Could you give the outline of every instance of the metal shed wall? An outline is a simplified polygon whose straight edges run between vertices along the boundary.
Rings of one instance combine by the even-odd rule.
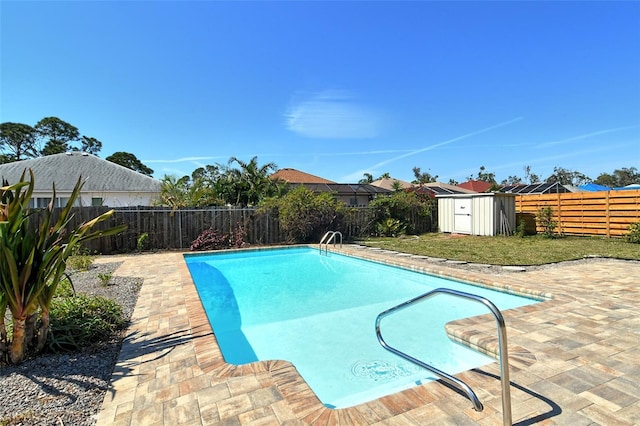
[[[491,193],[482,193],[478,194],[462,194],[437,196],[438,202],[438,224],[440,232],[455,233],[462,233],[474,235],[492,236],[500,234],[511,233],[515,232],[515,196],[511,194]],[[470,208],[470,218],[465,218],[460,213]]]

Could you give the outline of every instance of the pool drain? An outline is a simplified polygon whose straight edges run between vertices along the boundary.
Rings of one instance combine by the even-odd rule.
[[[377,382],[390,381],[396,378],[401,377],[409,376],[418,372],[419,368],[411,364],[395,364],[385,361],[374,360],[370,361],[357,361],[352,367],[352,372],[354,376],[361,377]]]

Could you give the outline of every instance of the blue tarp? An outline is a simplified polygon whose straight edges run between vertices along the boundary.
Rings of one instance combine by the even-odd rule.
[[[586,191],[607,191],[611,189],[610,187],[593,183],[589,183],[587,184],[581,185],[580,184],[579,189]]]
[[[613,188],[616,190],[632,190],[630,189],[640,190],[640,184],[632,184],[630,185],[626,185],[628,186]]]

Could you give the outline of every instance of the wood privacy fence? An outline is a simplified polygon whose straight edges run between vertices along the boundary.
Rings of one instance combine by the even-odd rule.
[[[211,228],[226,234],[234,233],[241,226],[245,234],[244,241],[253,245],[270,245],[287,243],[286,236],[280,228],[278,220],[269,212],[260,212],[253,208],[231,208],[173,209],[162,207],[125,207],[115,209],[114,215],[108,220],[97,225],[94,229],[106,229],[110,227],[123,224],[127,225],[127,231],[114,236],[100,238],[86,243],[85,247],[94,252],[109,254],[136,251],[139,237],[146,233],[148,237],[144,249],[188,250],[192,242],[205,230]],[[374,213],[369,207],[350,209],[341,231],[346,240],[365,235],[371,232]],[[73,228],[110,210],[108,207],[78,207],[73,210],[74,218],[68,227]],[[424,219],[413,213],[408,219],[417,233],[431,232],[438,220],[434,217]]]
[[[553,210],[554,218],[558,223],[557,232],[573,235],[619,237],[626,235],[630,224],[640,222],[640,190],[615,190],[609,191],[550,194],[517,195],[516,200],[516,213],[523,213],[536,214],[542,206],[550,206]]]

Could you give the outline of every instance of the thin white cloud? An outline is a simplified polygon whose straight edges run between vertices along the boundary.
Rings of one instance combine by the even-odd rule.
[[[142,162],[146,164],[149,163],[162,163],[164,164],[173,163],[194,162],[210,160],[222,159],[225,157],[219,156],[203,156],[199,157],[186,157],[174,159],[160,159],[142,160]]]
[[[343,91],[329,90],[305,96],[303,99],[294,99],[291,103],[285,116],[285,124],[287,129],[304,137],[328,139],[356,139],[377,137],[380,133],[380,116],[370,108],[355,101],[353,96]]]
[[[605,134],[616,132],[633,128],[634,128],[639,126],[626,126],[624,127],[620,127],[602,130],[572,137],[560,140],[542,143],[537,145],[536,148],[545,148],[551,146],[568,143],[589,138]]]
[[[524,117],[516,117],[516,118],[472,132],[463,135],[446,141],[438,143],[419,149],[411,151],[405,154],[394,157],[371,166],[370,169],[377,169],[392,162],[424,152],[465,139],[490,131],[497,129],[522,120]]]

